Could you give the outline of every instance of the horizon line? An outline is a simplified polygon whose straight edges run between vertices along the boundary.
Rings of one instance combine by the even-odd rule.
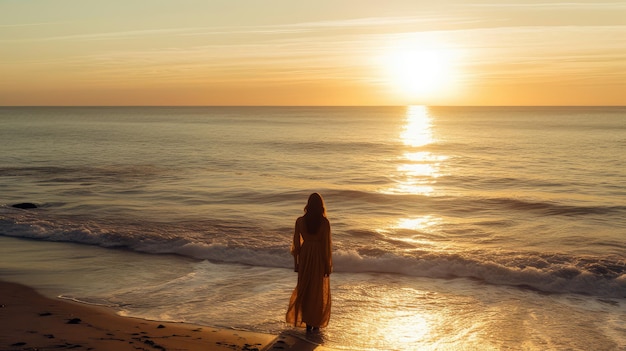
[[[257,108],[296,107],[303,107],[307,108],[316,107],[324,108],[335,107],[370,107],[374,108],[389,107],[402,107],[415,106],[438,107],[495,107],[559,107],[563,108],[568,107],[626,107],[626,105],[439,105],[417,104],[405,104],[403,105],[0,105],[0,108],[33,107],[40,107],[44,108],[61,107],[67,108],[72,107],[109,107],[113,108],[126,107],[136,107],[140,108],[153,107],[234,107],[244,108],[243,107]]]

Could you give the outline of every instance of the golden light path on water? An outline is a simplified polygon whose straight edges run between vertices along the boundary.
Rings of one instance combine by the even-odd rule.
[[[407,122],[403,131],[400,137],[405,144],[414,147],[418,147],[427,145],[433,142],[433,137],[431,127],[431,120],[426,106],[407,106]]]
[[[393,187],[384,192],[395,194],[405,194],[428,195],[434,191],[434,185],[438,176],[440,176],[440,166],[442,162],[446,160],[446,156],[436,155],[431,152],[423,149],[435,141],[432,130],[432,124],[431,117],[426,106],[408,106],[406,114],[406,123],[400,136],[399,137],[401,141],[409,150],[405,151],[401,158],[402,162],[397,168],[397,184]]]
[[[446,317],[436,310],[429,307],[430,292],[407,287],[399,289],[389,286],[380,286],[378,290],[368,292],[384,307],[368,312],[356,312],[353,316],[355,320],[369,321],[375,325],[371,335],[382,345],[392,345],[393,349],[408,350],[418,346],[422,349],[429,349],[435,344],[433,338],[437,336],[441,337],[440,325],[445,324]],[[432,196],[435,191],[437,179],[441,174],[440,168],[448,157],[435,154],[429,150],[429,146],[436,141],[432,128],[433,122],[427,106],[408,106],[406,112],[405,120],[397,140],[404,145],[403,151],[396,156],[399,162],[392,177],[396,184],[382,191],[387,194]],[[385,223],[380,223],[377,232],[391,240],[405,242],[421,250],[425,249],[434,251],[443,249],[429,238],[443,219],[431,214],[417,213],[413,215],[409,214],[400,218],[391,218]],[[364,324],[363,329],[369,328]]]
[[[428,150],[428,146],[436,141],[432,129],[432,119],[426,106],[417,105],[407,107],[406,114],[406,120],[399,139],[408,149],[399,157],[401,161],[397,167],[395,177],[396,185],[389,189],[384,190],[383,193],[403,195],[431,195],[435,189],[436,180],[441,174],[440,168],[447,156],[434,154]],[[391,230],[402,229],[413,230],[417,232],[427,232],[429,228],[439,223],[440,219],[430,215],[423,215],[406,218],[400,218],[386,229],[379,229],[380,233],[387,233]],[[417,243],[428,244],[428,242],[417,238],[397,237],[395,239]]]

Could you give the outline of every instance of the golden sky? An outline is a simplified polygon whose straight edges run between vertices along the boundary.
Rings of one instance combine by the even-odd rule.
[[[626,1],[446,0],[327,0],[305,1],[283,0],[118,0],[96,1],[74,0],[0,0],[0,105],[472,105],[626,105]]]

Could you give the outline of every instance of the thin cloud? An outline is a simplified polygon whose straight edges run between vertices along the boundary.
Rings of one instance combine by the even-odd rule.
[[[432,14],[417,16],[381,17],[360,18],[341,20],[294,23],[275,25],[253,26],[191,27],[166,28],[94,33],[83,33],[77,34],[10,39],[0,39],[0,42],[22,42],[67,41],[87,41],[128,39],[155,36],[216,36],[246,34],[253,35],[277,35],[311,33],[341,29],[359,28],[374,31],[378,28],[396,29],[400,26],[408,26],[423,25],[435,23],[439,24],[444,23],[448,25],[459,24],[476,23],[477,19],[471,19],[455,16],[443,16]],[[54,22],[42,23],[5,25],[9,27],[47,25],[58,24]]]
[[[471,7],[484,8],[488,7],[491,8],[525,8],[548,9],[571,9],[575,10],[594,9],[602,9],[611,11],[618,9],[626,9],[626,3],[622,2],[568,2],[556,3],[552,2],[542,3],[528,3],[524,2],[516,3],[488,3],[472,4],[466,5]]]
[[[23,27],[31,27],[40,26],[57,25],[63,23],[67,23],[65,22],[39,22],[37,23],[27,23],[7,24],[0,24],[0,28],[4,28]]]
[[[117,40],[127,38],[150,36],[154,36],[166,34],[170,34],[183,32],[190,29],[184,28],[181,29],[177,28],[172,29],[156,29],[140,30],[116,32],[95,33],[83,34],[77,34],[57,36],[38,37],[14,39],[0,39],[0,42],[23,42],[54,41],[77,40]]]

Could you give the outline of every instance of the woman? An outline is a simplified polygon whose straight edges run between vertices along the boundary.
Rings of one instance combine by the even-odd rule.
[[[323,199],[320,194],[314,193],[309,196],[307,204],[304,210],[305,214],[296,220],[291,252],[294,258],[294,271],[298,273],[297,285],[292,294],[286,316],[287,322],[297,327],[306,327],[308,331],[327,326],[330,317],[331,303],[329,276],[332,272],[331,241],[331,233],[330,224],[327,218]]]

